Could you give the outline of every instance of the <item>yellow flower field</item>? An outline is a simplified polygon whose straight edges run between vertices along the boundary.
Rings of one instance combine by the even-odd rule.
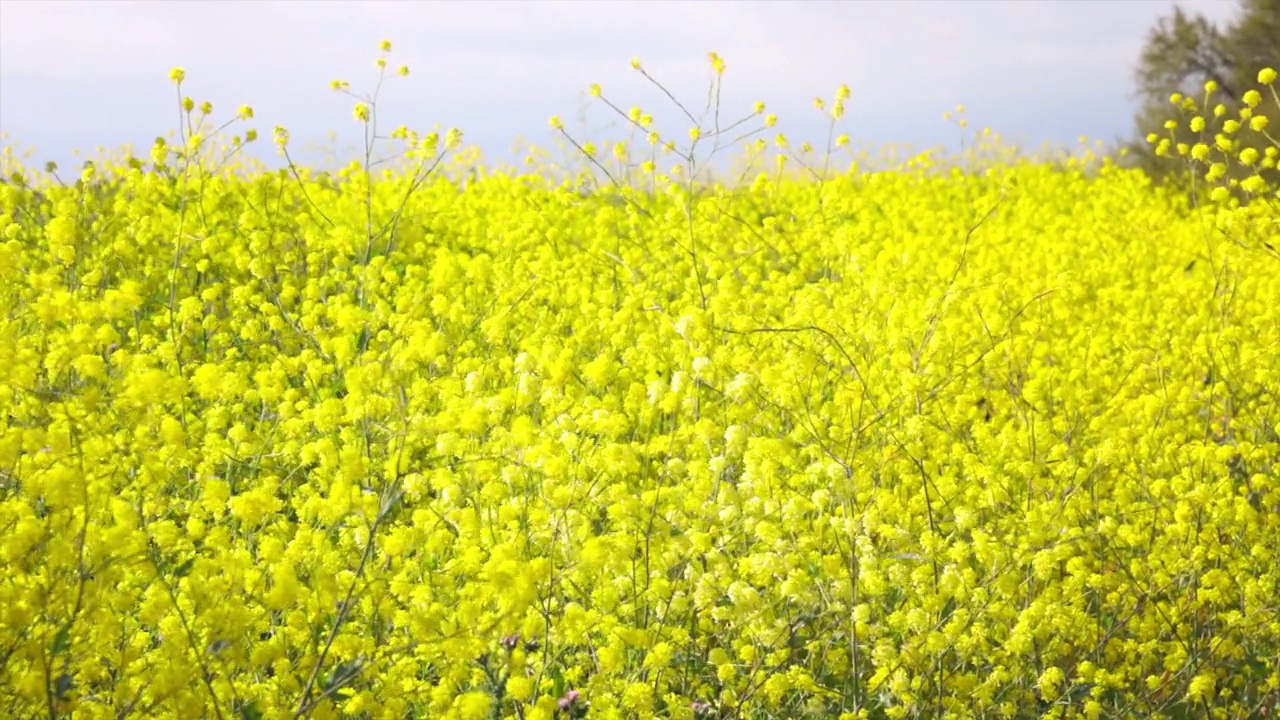
[[[586,193],[534,169],[521,174],[470,169],[458,133],[395,133],[413,149],[395,171],[355,164],[332,177],[297,166],[278,173],[213,162],[196,122],[148,160],[91,168],[65,186],[9,157],[0,211],[0,708],[4,717],[273,718],[1274,718],[1280,689],[1280,236],[1274,194],[1195,207],[1100,158],[1059,163],[996,159],[975,170],[924,159],[892,172],[790,172],[757,147],[758,167],[736,186],[698,186],[656,142],[586,148],[602,169],[634,166],[636,179]],[[357,105],[355,122],[373,123],[377,102]],[[845,89],[823,110],[838,118]]]

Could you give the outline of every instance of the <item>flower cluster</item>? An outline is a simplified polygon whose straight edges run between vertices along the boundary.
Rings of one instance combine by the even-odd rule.
[[[1171,95],[1170,102],[1182,115],[1187,129],[1196,134],[1194,142],[1179,141],[1177,133],[1181,124],[1175,119],[1165,122],[1166,137],[1154,132],[1146,137],[1158,156],[1177,156],[1186,158],[1192,181],[1209,186],[1208,198],[1215,202],[1257,197],[1273,201],[1280,198],[1280,190],[1273,186],[1280,160],[1280,141],[1274,133],[1273,120],[1280,119],[1280,96],[1277,92],[1277,72],[1271,68],[1264,68],[1257,73],[1258,87],[1244,92],[1233,115],[1225,103],[1215,101],[1219,88],[1215,81],[1206,82],[1201,100],[1178,93]],[[1272,202],[1265,212],[1275,212]]]
[[[737,186],[697,184],[697,148],[717,141],[703,126],[674,174],[654,170],[662,138],[648,159],[616,154],[617,169],[650,163],[637,182],[592,192],[533,173],[476,171],[456,134],[401,132],[406,172],[374,172],[368,162],[330,173],[254,171],[193,124],[180,143],[158,143],[152,161],[100,166],[67,185],[14,166],[0,189],[0,350],[0,706],[9,717],[485,718],[1262,717],[1280,692],[1280,262],[1261,245],[1273,221],[1253,203],[1185,209],[1136,174],[1104,160],[991,162],[979,173],[924,155],[895,172],[783,174],[756,168]],[[837,120],[850,91],[842,87],[824,112]],[[378,110],[370,97],[355,112],[367,128]],[[646,134],[649,117],[623,112]],[[716,84],[726,65],[710,56]]]

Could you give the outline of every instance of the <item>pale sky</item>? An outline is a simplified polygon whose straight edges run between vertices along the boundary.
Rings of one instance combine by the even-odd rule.
[[[227,118],[240,104],[252,105],[268,157],[272,126],[287,126],[298,144],[321,141],[333,130],[352,149],[360,136],[349,99],[329,91],[329,80],[347,79],[355,90],[373,89],[378,41],[393,41],[390,65],[409,64],[412,75],[385,85],[380,101],[383,125],[458,126],[492,158],[507,159],[516,138],[551,146],[550,115],[561,115],[577,137],[619,139],[623,132],[598,105],[578,120],[592,82],[624,109],[637,104],[657,118],[661,127],[684,131],[688,124],[666,99],[629,67],[633,56],[689,106],[705,105],[709,50],[725,57],[724,116],[736,118],[762,99],[795,139],[825,139],[825,121],[811,105],[814,96],[830,97],[843,81],[853,90],[842,130],[863,144],[905,143],[918,147],[957,142],[961,132],[941,116],[961,102],[970,121],[1032,146],[1045,142],[1074,143],[1079,135],[1110,141],[1132,130],[1132,69],[1147,31],[1175,5],[1171,0],[1066,0],[825,2],[579,0],[575,2],[296,1],[292,2],[0,0],[0,128],[11,145],[36,148],[35,159],[69,162],[72,150],[135,143],[141,148],[177,125],[177,101],[166,74],[173,65],[187,69],[186,94],[215,104],[215,119]],[[1183,7],[1222,21],[1235,16],[1233,0],[1183,0]]]

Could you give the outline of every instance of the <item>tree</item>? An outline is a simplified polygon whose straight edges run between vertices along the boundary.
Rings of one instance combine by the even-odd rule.
[[[1156,181],[1190,185],[1192,162],[1177,150],[1180,143],[1193,148],[1197,142],[1213,145],[1230,120],[1240,121],[1240,111],[1248,106],[1249,90],[1263,90],[1263,101],[1245,114],[1267,116],[1273,137],[1280,128],[1280,102],[1256,81],[1262,68],[1280,68],[1280,0],[1240,0],[1238,15],[1233,22],[1220,26],[1199,14],[1193,15],[1177,6],[1171,15],[1161,18],[1148,35],[1134,75],[1140,104],[1135,120],[1137,137],[1127,144],[1129,163],[1148,172]],[[1260,132],[1252,132],[1245,122],[1242,130],[1229,134],[1235,144],[1234,155],[1247,146],[1264,153],[1272,144]],[[1258,174],[1270,183],[1280,181],[1276,168],[1252,168],[1230,162],[1225,180],[1237,179]],[[1169,138],[1171,151],[1162,157],[1148,138],[1152,133],[1159,138]],[[1191,118],[1203,117],[1204,129],[1193,130]],[[1212,82],[1217,89],[1206,98],[1205,85]],[[1176,92],[1185,98],[1178,104],[1169,100]],[[1171,132],[1165,125],[1171,119],[1179,124]]]

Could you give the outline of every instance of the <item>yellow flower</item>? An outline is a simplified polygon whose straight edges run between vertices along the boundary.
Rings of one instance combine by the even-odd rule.
[[[534,684],[532,679],[522,676],[520,677],[512,677],[507,679],[505,688],[508,695],[515,700],[523,702],[532,698],[534,690]]]
[[[708,56],[711,65],[714,72],[718,75],[723,73],[725,69],[725,64],[723,59],[715,52],[711,52]]]
[[[1213,699],[1216,685],[1216,678],[1212,672],[1202,672],[1193,678],[1188,685],[1187,700],[1193,704],[1202,702]]]
[[[364,102],[357,102],[353,108],[353,115],[356,120],[363,123],[369,123],[371,111],[370,106]]]
[[[600,85],[593,83],[589,89],[589,94],[593,97],[600,97],[602,93],[602,89]]]
[[[552,116],[549,121],[550,127],[557,130],[563,130],[563,122],[559,116]]]
[[[488,692],[474,691],[462,695],[456,699],[457,717],[461,720],[483,720],[489,716],[492,700]]]
[[[247,105],[242,105],[239,109],[237,114],[238,118],[243,119],[253,119],[253,111],[251,107]]]
[[[1040,676],[1037,682],[1037,686],[1045,700],[1051,701],[1055,700],[1060,696],[1065,678],[1064,672],[1059,667],[1048,667]]]
[[[392,43],[388,40],[382,40],[379,45],[380,52],[386,53],[390,52],[392,48]]]
[[[1276,81],[1277,75],[1277,71],[1271,68],[1264,68],[1258,72],[1257,79],[1258,82],[1263,85],[1269,85]]]
[[[1252,89],[1245,92],[1241,100],[1250,108],[1255,108],[1261,102],[1262,98],[1261,94],[1256,90]]]
[[[181,84],[185,79],[185,69],[178,67],[174,67],[169,74],[169,79],[176,84]]]

